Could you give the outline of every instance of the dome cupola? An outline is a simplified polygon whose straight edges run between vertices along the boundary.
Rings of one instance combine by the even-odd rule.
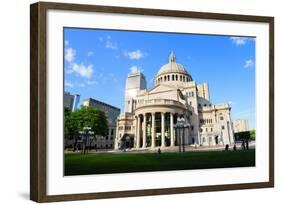
[[[161,67],[157,74],[155,78],[155,85],[157,85],[163,83],[167,83],[171,84],[172,83],[176,83],[180,82],[180,83],[192,81],[192,77],[191,76],[186,70],[182,64],[176,63],[176,57],[173,51],[172,51],[169,56],[169,62]]]

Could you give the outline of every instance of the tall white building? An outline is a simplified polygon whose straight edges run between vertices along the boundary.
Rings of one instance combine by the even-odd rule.
[[[135,71],[135,72],[129,74],[126,81],[125,100],[124,105],[125,103],[125,112],[133,112],[133,108],[135,103],[134,99],[136,99],[138,91],[146,89],[146,80],[144,75],[139,71]]]
[[[232,121],[233,124],[233,128],[235,133],[240,132],[249,131],[249,124],[247,119],[236,119]]]
[[[168,63],[162,66],[154,78],[154,86],[147,90],[145,76],[140,72],[132,73],[128,75],[125,93],[125,112],[118,117],[115,144],[116,149],[123,147],[141,149],[141,148],[150,149],[154,149],[158,147],[167,148],[179,145],[174,126],[177,122],[178,117],[183,117],[188,126],[185,131],[184,141],[186,145],[190,145],[195,144],[205,146],[213,146],[218,145],[233,144],[234,140],[231,119],[231,107],[228,103],[213,105],[210,100],[210,95],[207,83],[197,84],[192,77],[187,71],[184,66],[176,62],[176,58],[173,52],[169,55]]]

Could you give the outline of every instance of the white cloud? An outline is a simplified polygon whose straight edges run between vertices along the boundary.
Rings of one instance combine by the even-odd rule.
[[[74,84],[70,82],[66,81],[65,82],[65,87],[72,88],[74,87]]]
[[[71,69],[66,69],[66,74],[72,74],[74,71]]]
[[[138,49],[139,50],[132,51],[130,52],[126,52],[123,54],[133,60],[137,60],[143,58],[145,55],[142,51]]]
[[[140,67],[135,65],[134,65],[131,67],[130,68],[131,73],[136,73],[141,71]]]
[[[106,38],[105,47],[111,49],[116,50],[118,47],[117,43],[113,41],[110,35],[106,36]]]
[[[88,51],[87,56],[89,57],[94,55],[94,52],[92,51]]]
[[[230,37],[230,39],[234,45],[235,44],[237,46],[245,45],[247,40],[247,38],[245,37]]]
[[[250,59],[246,60],[244,64],[244,68],[252,68],[254,66],[254,62],[253,59]]]
[[[87,85],[97,85],[99,83],[96,81],[87,81],[87,83],[86,81]]]
[[[81,87],[85,87],[85,84],[83,83],[79,83],[78,86]]]
[[[92,75],[94,71],[93,69],[93,65],[91,64],[87,66],[83,64],[79,64],[73,63],[71,70],[75,73],[76,73],[82,77],[91,78]]]
[[[66,48],[65,51],[65,56],[64,56],[66,61],[70,63],[74,61],[76,52],[73,48]]]

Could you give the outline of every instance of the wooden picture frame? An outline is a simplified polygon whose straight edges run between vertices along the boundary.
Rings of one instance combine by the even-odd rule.
[[[246,189],[274,187],[274,17],[226,14],[165,10],[103,6],[89,5],[56,3],[40,2],[30,5],[30,199],[37,202],[51,202],[56,201],[79,200],[96,199],[122,197],[129,197],[155,195],[172,194],[200,192]],[[228,21],[264,23],[269,25],[269,119],[269,131],[268,135],[269,139],[269,180],[265,182],[213,185],[185,187],[166,188],[108,192],[90,193],[82,193],[55,195],[47,195],[47,158],[46,154],[47,150],[47,128],[46,124],[47,108],[47,82],[46,78],[47,74],[46,62],[47,50],[47,33],[46,29],[47,25],[47,10],[79,11],[82,12],[95,12],[121,14],[130,14],[150,16],[187,18],[221,20]]]

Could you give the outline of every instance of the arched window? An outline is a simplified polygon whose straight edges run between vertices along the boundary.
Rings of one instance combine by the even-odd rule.
[[[182,81],[182,76],[180,76],[180,81]]]
[[[172,81],[174,81],[174,75],[172,75]]]
[[[186,80],[185,76],[183,76],[183,82],[187,81]]]
[[[166,76],[164,76],[164,81],[166,81]]]
[[[202,127],[201,129],[200,127],[200,133],[204,132],[203,131]]]
[[[178,75],[175,76],[176,81],[178,81]]]
[[[169,82],[170,80],[170,76],[168,74],[167,78]]]

